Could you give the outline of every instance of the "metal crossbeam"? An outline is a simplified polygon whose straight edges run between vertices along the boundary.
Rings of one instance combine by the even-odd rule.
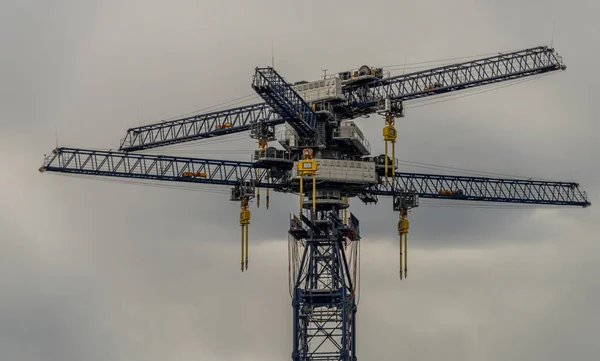
[[[431,69],[373,81],[365,87],[346,88],[344,92],[346,96],[346,105],[372,111],[383,107],[382,102],[388,97],[395,101],[403,101],[420,98],[447,92],[461,90],[539,74],[557,70],[565,70],[566,68],[560,57],[553,49],[546,47],[537,47],[457,64],[439,67]]]
[[[456,199],[474,201],[533,204],[562,205],[569,206],[580,206],[585,207],[591,205],[584,191],[580,191],[578,183],[517,179],[511,179],[442,175],[405,173],[395,173],[395,189],[410,190],[415,190],[420,198],[447,199]],[[392,186],[381,182],[376,185],[367,187],[370,194],[387,195],[393,192]],[[441,194],[441,190],[460,191],[453,194]]]
[[[455,64],[373,81],[361,87],[348,86],[344,88],[346,100],[343,106],[352,109],[339,116],[343,117],[354,117],[361,114],[367,114],[380,109],[383,105],[382,101],[389,95],[394,102],[404,101],[511,80],[567,68],[553,48],[537,47],[477,60]],[[285,119],[272,109],[269,103],[260,103],[251,105],[142,126],[129,129],[121,144],[120,150],[133,151],[180,143],[250,130],[250,122],[263,120],[268,125],[284,124]],[[310,109],[303,106],[298,108],[304,119],[312,117]],[[424,88],[438,84],[432,90]],[[231,125],[227,128],[222,127],[227,123]]]
[[[275,113],[267,103],[259,103],[246,106],[203,114],[129,129],[121,142],[120,151],[134,151],[175,144],[245,131],[249,130],[252,122],[264,119],[267,125],[283,124],[285,120]]]
[[[310,137],[316,132],[316,126],[317,116],[309,106],[283,78],[270,66],[265,68],[256,68],[252,86],[255,91],[283,118],[287,119],[300,136]]]
[[[108,151],[89,150],[69,148],[57,148],[46,159],[39,171],[46,171],[87,175],[169,181],[189,182],[228,185],[234,186],[246,181],[266,182],[267,169],[261,169],[257,180],[253,163],[233,161],[193,158],[169,156],[159,156]]]
[[[285,192],[297,192],[298,185],[290,182],[288,173],[271,171],[271,176],[267,180],[267,169],[257,163],[183,157],[154,155],[68,148],[57,148],[46,158],[40,171],[46,171],[101,176],[227,185],[237,185],[241,182],[251,183],[260,188],[270,188]],[[587,207],[591,204],[577,183],[513,179],[473,177],[410,173],[395,173],[395,188],[381,180],[379,184],[363,187],[360,191],[375,195],[390,196],[397,195],[399,190],[414,190],[421,198],[532,204],[575,206]],[[458,190],[462,190],[461,194],[441,194],[440,190]],[[253,170],[259,168],[258,177]]]

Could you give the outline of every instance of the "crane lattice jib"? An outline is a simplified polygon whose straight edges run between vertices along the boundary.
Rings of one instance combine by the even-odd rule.
[[[457,64],[438,67],[431,69],[373,81],[369,83],[367,92],[363,87],[351,88],[346,88],[345,93],[348,105],[366,109],[375,107],[380,109],[383,101],[388,97],[396,101],[404,101],[441,93],[475,87],[539,74],[551,71],[567,69],[561,58],[553,49],[546,47],[536,47],[527,49]]]
[[[95,150],[91,150],[67,148],[56,148],[51,155],[47,156],[40,171],[48,171],[88,175],[170,181],[176,181],[228,185],[238,185],[240,180],[251,181],[256,180],[253,163],[246,162],[154,155]],[[266,174],[266,169],[259,174],[258,182],[260,183]],[[185,175],[191,173],[190,177]]]
[[[316,127],[317,116],[310,107],[296,91],[271,67],[265,68],[256,68],[253,80],[252,87],[273,109],[278,114],[283,118],[287,119],[292,127],[297,131],[300,136],[309,137],[315,133]]]
[[[174,144],[249,130],[252,121],[263,120],[272,125],[281,124],[285,121],[277,115],[267,103],[259,103],[230,109],[202,114],[175,120],[162,122],[128,129],[126,135],[121,142],[120,149],[126,151],[134,151]]]
[[[355,108],[361,108],[360,113],[366,114],[381,108],[383,99],[388,95],[396,101],[403,101],[435,95],[543,73],[555,70],[562,70],[566,68],[561,59],[552,49],[545,47],[537,47],[486,58],[402,75],[370,82],[367,86],[358,88],[350,86],[345,88],[346,105]],[[262,120],[271,125],[282,124],[285,120],[266,103],[260,103],[181,119],[146,125],[129,129],[119,148],[125,151],[133,151],[180,143],[249,130],[252,122]],[[424,90],[437,83],[437,88]],[[354,112],[349,112],[350,117],[358,114]],[[227,122],[231,125],[227,128],[223,127]]]
[[[586,193],[580,190],[578,184],[573,182],[542,181],[538,180],[477,177],[448,175],[439,175],[396,172],[395,177],[395,189],[416,190],[421,198],[431,198],[442,199],[447,198],[477,201],[512,203],[581,206],[585,207],[590,205]],[[378,195],[386,195],[393,194],[393,188],[383,181],[376,185],[367,187],[367,193]],[[448,190],[459,190],[458,194],[440,194],[441,189]]]
[[[283,192],[298,191],[298,185],[290,182],[286,174],[272,172],[267,180],[268,170],[255,163],[247,162],[127,153],[107,151],[66,148],[57,148],[45,160],[40,170],[45,171],[86,175],[211,184],[235,186],[241,183],[252,184],[257,187],[275,189]],[[398,190],[413,190],[422,198],[511,203],[557,205],[586,207],[591,204],[577,183],[516,179],[474,177],[410,173],[395,173],[395,188],[381,180],[378,184],[363,187],[355,191],[373,195],[392,196],[397,194]],[[461,190],[452,194],[440,194],[442,189]],[[260,169],[257,174],[254,169]]]

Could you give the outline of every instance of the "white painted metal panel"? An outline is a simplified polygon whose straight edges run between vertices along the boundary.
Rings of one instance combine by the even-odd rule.
[[[370,184],[377,183],[377,176],[374,163],[368,162],[353,161],[341,160],[316,159],[319,163],[317,171],[317,180],[322,181],[343,182],[361,184]],[[296,179],[298,178],[297,166],[297,161],[292,170],[292,177]]]

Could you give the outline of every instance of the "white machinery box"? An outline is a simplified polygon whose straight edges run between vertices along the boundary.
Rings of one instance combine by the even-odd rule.
[[[325,159],[314,159],[319,163],[316,177],[317,181],[324,181],[350,183],[365,184],[373,184],[378,183],[378,181],[374,162],[356,161],[345,160]],[[292,176],[295,180],[299,178],[297,167],[298,162],[295,162],[292,171]]]
[[[291,87],[308,103],[337,99],[343,99],[342,86],[342,81],[336,77],[317,81],[296,84]]]

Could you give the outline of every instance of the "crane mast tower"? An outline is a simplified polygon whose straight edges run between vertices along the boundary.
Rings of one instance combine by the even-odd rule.
[[[585,207],[591,204],[577,183],[410,173],[399,172],[395,152],[397,136],[394,119],[404,116],[404,102],[412,100],[567,69],[554,49],[541,46],[392,77],[384,77],[383,69],[366,66],[332,75],[312,82],[302,81],[290,84],[272,67],[256,67],[251,86],[265,102],[128,129],[118,152],[65,148],[57,148],[44,161],[40,171],[232,186],[230,200],[240,203],[241,249],[241,271],[247,270],[250,215],[249,204],[254,200],[259,207],[261,189],[265,189],[267,209],[271,191],[299,194],[298,211],[290,215],[288,233],[292,243],[289,252],[293,324],[292,361],[357,360],[356,325],[360,230],[359,218],[348,211],[350,199],[355,197],[367,204],[376,204],[380,195],[393,197],[393,210],[398,212],[398,220],[400,279],[407,277],[407,258],[408,210],[419,206],[419,198],[574,206]],[[247,130],[258,145],[249,162],[141,154],[136,151],[220,136]],[[372,114],[380,114],[385,153],[372,157],[370,144],[353,119]],[[276,140],[282,150],[268,145]]]

